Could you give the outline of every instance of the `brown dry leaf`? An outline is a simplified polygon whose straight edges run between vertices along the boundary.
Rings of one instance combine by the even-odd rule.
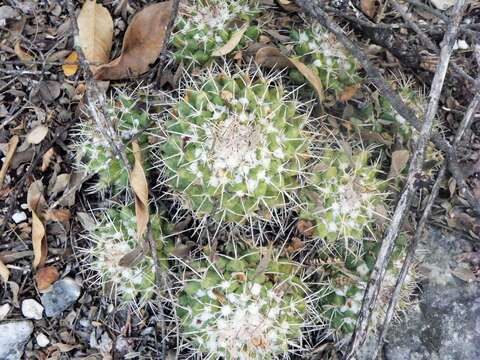
[[[338,100],[342,102],[346,102],[350,100],[357,92],[360,89],[361,85],[359,84],[353,84],[355,85],[351,85],[344,88],[340,94]]]
[[[158,3],[147,6],[135,15],[127,29],[124,37],[121,55],[110,63],[100,66],[95,73],[96,80],[115,80],[139,76],[149,70],[149,65],[156,61],[164,45],[166,27],[170,20],[171,8],[171,1]]]
[[[48,127],[44,125],[39,125],[29,131],[26,138],[27,142],[31,144],[38,144],[43,141],[43,140],[46,136],[48,133]]]
[[[0,278],[4,281],[2,282],[7,283],[9,279],[10,273],[9,269],[8,269],[4,263],[0,260]]]
[[[402,149],[404,150],[397,150],[392,153],[391,160],[391,164],[390,169],[389,178],[394,178],[400,175],[403,170],[407,164],[410,157],[410,153],[408,150]]]
[[[68,76],[72,76],[77,72],[78,68],[78,56],[77,52],[74,51],[70,53],[70,54],[64,61],[64,65],[62,65],[62,68],[65,76],[70,77]]]
[[[51,221],[64,222],[69,221],[71,217],[71,213],[69,209],[50,209],[45,212],[45,221]]]
[[[55,155],[55,151],[53,147],[52,147],[43,155],[42,160],[41,171],[44,172],[47,170],[54,155]]]
[[[243,36],[248,28],[248,24],[244,24],[239,30],[235,32],[226,44],[225,44],[221,47],[215,50],[212,54],[212,56],[218,57],[227,55],[228,54],[235,49],[240,42]]]
[[[14,46],[14,49],[15,53],[21,61],[25,64],[30,64],[34,59],[34,57],[28,53],[23,50],[21,46],[19,41],[17,41]]]
[[[278,48],[270,46],[266,46],[268,47],[263,47],[258,50],[255,55],[255,62],[258,64],[263,65],[270,68],[276,67],[280,68],[290,68],[294,67],[290,60],[286,56],[282,54]]]
[[[136,220],[137,224],[137,235],[140,240],[146,232],[149,219],[148,196],[148,183],[144,172],[142,154],[137,139],[131,142],[135,161],[133,169],[130,175],[130,181],[135,197]]]
[[[94,66],[91,66],[92,71],[99,65],[105,64],[109,61],[113,38],[113,20],[108,10],[100,4],[96,4],[96,0],[86,0],[77,19],[79,31],[79,43],[87,60]]]
[[[315,90],[320,101],[324,100],[323,86],[320,79],[314,71],[300,61],[293,58],[289,58],[292,63],[297,69],[308,81],[313,87]]]
[[[10,140],[8,144],[8,150],[4,159],[3,162],[2,168],[0,170],[0,188],[2,187],[3,181],[9,168],[16,150],[17,146],[18,146],[19,138],[16,134]]]
[[[32,212],[32,242],[34,254],[33,267],[35,268],[44,265],[47,255],[47,250],[46,231],[44,226],[42,213],[46,206],[46,203],[43,194],[43,185],[40,180],[39,180],[32,183],[29,188],[27,195],[27,203],[29,208]]]
[[[377,5],[376,0],[361,0],[360,3],[361,10],[369,17],[373,19],[377,11]]]
[[[293,237],[291,244],[288,246],[287,246],[286,250],[287,254],[290,254],[295,252],[303,248],[304,248],[305,244],[301,239],[297,237]]]
[[[313,233],[314,227],[312,222],[307,220],[299,220],[296,225],[298,231],[302,234],[308,237],[310,237]]]
[[[59,276],[59,272],[58,271],[55,267],[51,266],[47,266],[42,268],[37,271],[34,277],[36,282],[38,290],[44,290],[48,288],[51,284],[58,280]]]

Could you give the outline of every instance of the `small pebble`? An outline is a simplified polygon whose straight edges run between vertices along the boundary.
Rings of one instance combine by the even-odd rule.
[[[43,310],[44,310],[43,306],[39,304],[36,300],[32,299],[27,299],[22,302],[21,309],[22,313],[26,318],[38,320],[42,319]]]
[[[52,317],[60,314],[67,309],[76,302],[80,295],[81,288],[73,279],[69,278],[65,278],[57,281],[52,285],[52,290],[42,295],[41,300],[42,303],[45,308],[45,312],[47,317]]]
[[[0,306],[0,321],[2,321],[8,314],[10,310],[11,306],[10,304],[6,303],[1,305]]]
[[[26,220],[27,218],[27,216],[25,212],[21,211],[22,212],[17,212],[12,215],[12,220],[17,224]]]
[[[42,333],[39,333],[36,337],[36,341],[40,348],[41,347],[46,347],[50,342],[50,341],[46,335]]]

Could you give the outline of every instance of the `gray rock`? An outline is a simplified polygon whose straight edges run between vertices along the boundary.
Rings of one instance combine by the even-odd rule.
[[[34,330],[33,325],[31,321],[24,320],[22,321],[0,322],[0,359],[5,360],[17,360],[21,359],[25,346]]]
[[[443,235],[437,230],[431,230],[429,236],[423,241],[419,254],[423,253],[423,260],[419,268],[422,275],[421,292],[418,305],[412,307],[398,324],[391,325],[384,348],[384,359],[389,360],[451,360],[480,359],[480,287],[478,282],[466,282],[453,275],[452,271],[466,265],[460,263],[455,259],[458,255],[472,251],[472,244],[457,234]],[[370,359],[372,339],[366,344],[359,359]]]
[[[52,317],[60,314],[69,307],[76,302],[80,295],[81,289],[79,285],[71,278],[63,278],[65,279],[59,280],[52,285],[52,291],[46,293],[41,297],[41,301],[45,309],[45,313],[47,317]]]

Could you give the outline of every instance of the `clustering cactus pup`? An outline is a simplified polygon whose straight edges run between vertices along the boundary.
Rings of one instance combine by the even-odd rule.
[[[329,91],[337,97],[346,87],[358,84],[362,81],[358,71],[358,65],[355,59],[335,38],[335,36],[319,25],[315,25],[308,28],[300,30],[291,30],[291,36],[294,46],[293,55],[297,57],[314,71],[319,77],[325,90]],[[304,84],[306,80],[298,70],[290,70],[290,77],[293,81]]]
[[[105,139],[101,130],[97,128],[96,123],[81,123],[79,130],[80,139],[77,145],[79,154],[81,158],[80,163],[80,167],[85,170],[87,174],[98,174],[98,180],[95,185],[93,190],[103,192],[110,189],[113,193],[119,193],[129,187],[129,175],[124,163],[119,156],[114,152],[118,149],[112,149],[110,143]],[[129,141],[135,137],[142,148],[148,145],[147,135],[143,133],[138,135],[139,132],[145,130],[150,124],[150,119],[148,113],[137,106],[136,100],[122,95],[117,100],[112,102],[107,109],[112,120],[115,133],[116,140],[119,146],[125,146],[118,151],[125,151],[128,159],[133,167],[133,155]],[[144,160],[148,165],[148,159]]]
[[[201,66],[211,61],[215,50],[222,48],[243,26],[248,26],[238,45],[240,49],[249,41],[256,40],[260,33],[259,27],[253,24],[253,19],[260,11],[258,1],[240,0],[189,0],[185,4],[181,4],[180,13],[171,42],[176,49],[174,56],[177,61],[182,62],[189,66]]]
[[[360,311],[364,294],[369,278],[374,266],[380,245],[380,243],[373,241],[365,241],[360,256],[342,247],[337,247],[333,253],[325,253],[321,255],[325,272],[325,295],[320,298],[321,313],[331,332],[340,344],[345,343],[350,337],[354,330],[358,315]],[[373,312],[371,328],[375,330],[383,318],[387,308],[403,263],[406,246],[401,244],[396,249],[387,268],[384,280],[379,294],[377,306]],[[397,313],[404,311],[412,304],[411,299],[416,286],[414,268],[407,275],[400,294],[400,298],[397,308]]]
[[[87,253],[88,269],[94,271],[94,277],[101,285],[104,290],[108,295],[124,304],[140,306],[150,299],[155,289],[155,277],[153,260],[149,254],[148,245],[143,245],[136,235],[137,227],[133,207],[122,206],[108,209],[100,216],[100,220],[93,229],[89,229],[85,237],[92,242],[92,248],[83,250]],[[167,240],[165,234],[172,229],[160,215],[151,215],[150,222],[152,235],[156,241],[160,266],[166,270],[168,266],[166,253],[170,251],[172,246]]]
[[[369,151],[363,150],[350,154],[342,149],[327,149],[312,170],[313,174],[309,180],[309,186],[302,189],[300,196],[302,203],[298,218],[313,225],[311,231],[314,238],[320,239],[327,245],[332,245],[339,241],[355,240],[361,244],[366,234],[373,234],[375,225],[379,218],[387,214],[380,214],[378,209],[383,209],[388,194],[384,190],[384,182],[378,178],[379,172],[378,167],[369,164]]]
[[[232,76],[224,74],[208,77],[199,88],[187,90],[185,96],[177,103],[165,128],[166,138],[161,147],[161,162],[165,169],[166,183],[171,186],[185,207],[192,210],[199,218],[212,214],[217,221],[242,222],[250,218],[270,219],[275,208],[283,208],[292,202],[299,184],[299,177],[303,174],[311,137],[304,129],[308,116],[298,112],[298,103],[288,95],[274,77],[253,80],[244,73],[238,73]]]
[[[194,352],[203,354],[206,358],[219,359],[269,359],[286,358],[290,352],[299,353],[305,345],[305,328],[313,326],[311,321],[314,317],[312,304],[315,295],[311,294],[300,276],[302,266],[282,258],[271,258],[269,262],[262,258],[262,249],[253,249],[237,256],[217,254],[212,257],[206,256],[191,262],[185,272],[183,283],[183,290],[179,293],[176,313],[180,319],[180,332]]]

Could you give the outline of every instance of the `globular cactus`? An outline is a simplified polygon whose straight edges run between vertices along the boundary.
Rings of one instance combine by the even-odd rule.
[[[125,151],[128,160],[133,167],[133,159],[134,161],[131,145],[127,145],[135,136],[141,148],[148,146],[147,134],[137,134],[150,126],[150,119],[148,113],[136,105],[136,100],[121,94],[116,101],[112,101],[108,106],[107,110],[113,123],[113,134],[111,134],[105,129],[99,129],[95,123],[90,122],[81,124],[79,128],[79,140],[77,144],[77,151],[81,159],[79,166],[89,174],[98,174],[98,179],[93,190],[103,192],[110,189],[113,193],[121,192],[129,187],[129,176],[127,168],[117,152],[118,151]],[[109,135],[112,141],[116,142],[117,147],[125,147],[118,149],[112,148],[111,142],[105,138],[104,132]],[[144,161],[148,165],[148,158]]]
[[[339,247],[333,251],[323,253],[321,257],[322,261],[322,267],[325,272],[325,284],[324,295],[320,299],[321,313],[330,331],[336,338],[339,343],[345,343],[353,333],[369,277],[373,269],[381,243],[373,241],[365,241],[360,255],[349,249]],[[406,248],[404,241],[400,243],[394,251],[386,272],[379,294],[376,307],[373,312],[370,325],[374,332],[382,320],[386,311],[402,266]],[[395,316],[404,311],[412,304],[413,292],[417,286],[415,279],[415,269],[411,268],[402,286]],[[399,240],[406,240],[403,236]]]
[[[291,200],[294,190],[299,187],[298,178],[304,170],[311,135],[303,130],[307,116],[298,112],[298,103],[289,98],[282,87],[271,78],[252,80],[244,73],[238,73],[232,76],[226,75],[211,76],[197,89],[187,90],[185,97],[176,104],[170,120],[166,124],[166,140],[160,150],[168,183],[182,200],[183,205],[199,216],[212,215],[218,220],[242,222],[248,218],[269,218],[275,208],[285,207]]]
[[[354,57],[348,53],[346,49],[336,40],[335,36],[319,25],[314,25],[309,28],[291,31],[291,37],[294,44],[293,55],[297,57],[317,74],[321,81],[324,89],[332,93],[337,97],[346,87],[358,84],[362,81],[358,71],[358,65]],[[303,84],[305,80],[298,70],[290,70],[290,78],[294,81]]]
[[[87,254],[87,269],[94,272],[94,277],[101,285],[108,296],[119,299],[120,303],[141,305],[150,299],[154,292],[155,284],[154,264],[147,245],[142,243],[137,237],[136,232],[137,228],[134,211],[131,207],[123,206],[108,209],[100,216],[100,220],[85,236],[92,244],[92,248],[84,249]],[[159,215],[151,215],[150,220],[152,235],[156,241],[159,264],[163,269],[168,269],[166,252],[172,247],[165,238],[165,233],[170,231],[171,226]]]
[[[231,360],[236,359],[268,359],[285,358],[289,352],[300,352],[304,338],[304,329],[313,326],[312,301],[314,295],[310,293],[307,286],[301,279],[301,265],[289,261],[283,258],[271,258],[265,262],[265,253],[258,249],[253,250],[232,256],[215,254],[214,258],[206,256],[190,263],[183,281],[183,289],[178,298],[177,313],[180,319],[180,331],[194,352],[203,354],[206,358]]]
[[[327,149],[313,169],[308,186],[301,190],[301,197],[302,204],[299,217],[305,224],[311,224],[311,228],[306,228],[306,233],[312,233],[313,238],[319,238],[327,245],[332,245],[339,241],[355,240],[361,244],[366,234],[372,234],[375,224],[381,216],[385,216],[380,209],[384,210],[387,194],[384,190],[384,184],[378,177],[379,171],[375,165],[369,165],[369,151],[361,151],[351,154],[342,149]]]
[[[238,0],[190,0],[180,6],[181,15],[175,26],[176,31],[172,35],[172,43],[176,50],[174,55],[176,60],[183,62],[188,65],[203,65],[211,61],[214,51],[224,46],[232,37],[236,33],[240,30],[242,26],[248,26],[243,36],[238,45],[239,48],[245,45],[247,41],[256,39],[260,32],[259,26],[253,25],[252,20],[259,11],[258,1]]]

